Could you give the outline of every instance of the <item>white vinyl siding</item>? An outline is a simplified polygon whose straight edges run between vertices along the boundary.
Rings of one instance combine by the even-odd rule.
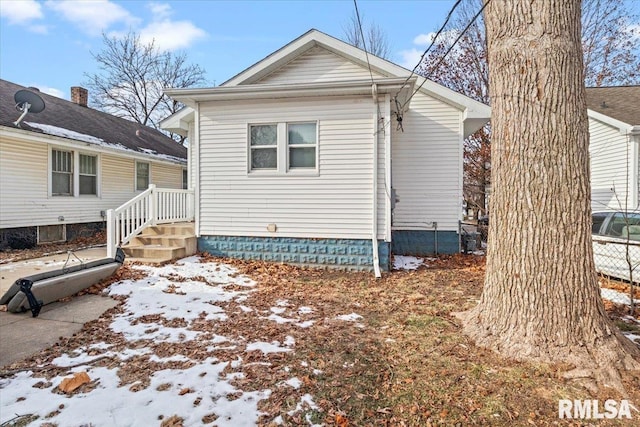
[[[392,183],[399,200],[395,206],[393,221],[393,229],[426,230],[433,230],[433,222],[437,222],[438,231],[457,231],[461,212],[462,188],[462,168],[461,112],[434,98],[418,92],[412,99],[409,110],[403,117],[404,132],[398,131],[395,119],[390,122],[392,133]]]
[[[137,194],[134,190],[135,159],[104,153],[96,154],[99,158],[99,197],[54,197],[49,195],[50,165],[50,146],[39,141],[26,141],[22,139],[8,139],[3,134],[0,138],[0,229],[9,228],[60,224],[59,217],[63,216],[66,224],[104,221],[99,211],[115,208],[129,200]],[[182,165],[171,165],[150,161],[154,173],[152,183],[164,188],[181,188]]]
[[[333,97],[315,99],[203,103],[200,107],[200,172],[200,234],[205,235],[267,236],[321,238],[370,238],[372,213],[373,103],[370,98]],[[247,140],[248,126],[253,123],[281,123],[286,122],[317,122],[318,142],[318,171],[313,175],[301,175],[292,179],[288,174],[263,176],[247,174],[248,145]],[[267,224],[276,223],[277,233],[267,232]]]
[[[345,58],[320,47],[314,47],[296,59],[255,83],[260,84],[287,84],[336,81],[370,79],[371,75],[366,67],[362,67],[350,61]],[[374,72],[372,77],[384,77],[379,74]]]
[[[619,129],[610,126],[594,119],[589,118],[590,144],[591,198],[592,211],[615,210],[627,209],[634,210],[639,196],[633,194],[636,178],[634,175],[635,167],[634,158],[637,154],[635,146],[629,137],[620,133]]]

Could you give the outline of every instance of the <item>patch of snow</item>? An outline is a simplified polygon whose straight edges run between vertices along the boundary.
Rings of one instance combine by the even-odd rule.
[[[284,385],[285,384],[295,389],[299,389],[302,384],[302,381],[296,377],[294,377],[284,381]]]
[[[298,308],[298,313],[302,315],[309,314],[313,313],[313,309],[310,307],[303,306]]]
[[[264,342],[259,342],[249,343],[246,347],[246,351],[250,351],[259,350],[264,354],[284,352],[288,352],[293,351],[289,348],[282,347],[278,341],[274,341],[270,343]]]
[[[159,358],[145,342],[182,342],[206,339],[209,351],[220,349],[216,344],[229,343],[232,350],[247,340],[240,335],[233,338],[192,329],[192,322],[204,318],[213,321],[226,321],[225,303],[245,299],[257,283],[239,274],[234,268],[222,264],[200,262],[199,257],[189,257],[169,265],[160,267],[132,266],[149,276],[139,280],[127,280],[111,285],[108,291],[110,295],[126,296],[122,313],[116,314],[108,327],[133,343],[132,347],[114,351],[115,346],[102,342],[79,347],[53,360],[52,364],[75,372],[86,371],[94,387],[88,392],[79,391],[69,396],[52,392],[70,372],[53,378],[42,388],[32,386],[47,381],[29,372],[20,372],[9,378],[0,379],[0,395],[2,399],[1,424],[14,417],[16,413],[33,413],[42,419],[49,414],[56,414],[45,420],[56,425],[89,425],[100,426],[123,425],[157,425],[159,419],[177,415],[184,418],[184,425],[201,425],[203,417],[213,414],[218,417],[214,424],[221,426],[254,426],[263,414],[258,409],[259,402],[270,397],[272,391],[268,388],[246,392],[236,387],[235,379],[244,378],[242,356],[236,356],[235,360],[222,361],[213,356],[201,362],[179,353]],[[138,356],[148,357],[150,362],[171,364],[177,362],[189,367],[161,369],[150,374],[148,388],[138,382],[121,384],[118,362],[107,367],[88,366],[99,357],[107,357],[124,362]],[[297,341],[291,336],[285,336],[281,342],[253,342],[244,346],[245,351],[260,350],[263,354],[292,351]],[[295,409],[299,412],[317,408],[311,396],[306,394]],[[301,386],[300,379],[293,377],[283,383],[295,389]],[[174,321],[179,327],[168,326],[166,321]],[[251,307],[240,306],[243,311],[255,311]],[[305,418],[310,425],[310,414],[305,412]],[[225,374],[231,368],[238,371]],[[193,404],[200,399],[203,404]]]
[[[344,321],[347,321],[354,322],[358,320],[364,318],[360,315],[355,313],[353,313],[349,314],[336,316],[336,319]]]
[[[88,143],[99,146],[106,147],[120,151],[124,151],[132,153],[143,153],[151,157],[152,157],[173,162],[185,163],[186,159],[164,154],[158,154],[155,150],[140,148],[136,150],[129,148],[122,144],[118,143],[111,143],[95,136],[81,133],[64,128],[50,125],[25,121],[25,123],[31,127],[38,129],[49,135],[71,139]]]
[[[282,317],[276,314],[271,314],[271,315],[265,318],[266,319],[276,322],[278,324],[283,324],[288,323],[295,322],[295,320]]]
[[[424,259],[411,256],[394,256],[394,263],[393,268],[396,270],[415,270],[420,267],[424,263]]]
[[[228,363],[209,359],[190,368],[179,370],[170,369],[157,371],[150,375],[150,386],[135,392],[129,390],[130,385],[121,386],[117,370],[100,367],[88,369],[87,373],[96,387],[91,391],[77,393],[70,397],[63,394],[52,393],[51,390],[59,385],[63,378],[57,377],[51,380],[52,388],[34,388],[35,383],[41,382],[43,378],[34,378],[31,372],[21,372],[12,378],[0,380],[3,399],[2,420],[9,419],[17,413],[35,413],[43,417],[48,414],[55,413],[46,421],[58,425],[89,425],[100,426],[123,425],[157,425],[159,416],[169,417],[176,413],[184,418],[184,425],[200,425],[203,417],[212,413],[218,416],[215,425],[222,426],[256,425],[261,414],[258,408],[259,401],[268,398],[272,392],[268,389],[250,392],[245,392],[233,386],[230,379],[225,381],[222,374]],[[197,397],[213,403],[195,406],[193,402]],[[236,399],[228,400],[227,396],[236,393],[241,395]],[[192,393],[178,394],[185,388],[192,389]],[[167,388],[158,387],[167,384],[171,385]],[[144,408],[144,410],[132,410],[132,408]]]
[[[285,312],[286,310],[286,308],[282,307],[273,307],[269,310],[274,313],[277,314],[281,314]]]
[[[308,328],[312,326],[315,322],[314,320],[309,320],[307,321],[296,323],[296,327],[297,326],[304,329],[304,328]]]
[[[611,289],[605,288],[600,288],[602,298],[606,299],[612,302],[620,304],[630,305],[630,299],[628,294],[622,293]],[[640,303],[640,299],[634,299],[636,303]]]

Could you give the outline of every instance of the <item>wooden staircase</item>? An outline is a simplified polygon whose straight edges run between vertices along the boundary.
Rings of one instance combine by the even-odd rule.
[[[192,255],[196,253],[197,249],[197,239],[195,235],[194,225],[191,221],[186,223],[174,223],[154,225],[144,228],[141,233],[131,239],[126,245],[121,246],[127,257],[126,261],[130,262],[153,263],[160,263]]]

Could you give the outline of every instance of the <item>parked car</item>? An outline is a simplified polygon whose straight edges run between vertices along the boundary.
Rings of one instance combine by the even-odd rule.
[[[633,282],[640,282],[640,213],[636,212],[595,212],[592,216],[592,231],[594,258],[596,270],[600,273],[623,280],[630,280],[630,271],[633,275]],[[631,269],[627,258],[627,253],[631,264]]]

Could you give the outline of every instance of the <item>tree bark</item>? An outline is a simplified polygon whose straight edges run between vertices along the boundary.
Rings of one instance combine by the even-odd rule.
[[[488,39],[490,95],[492,104],[492,196],[490,200],[491,221],[489,236],[485,285],[479,304],[469,312],[463,313],[464,329],[479,345],[493,349],[506,356],[522,360],[571,363],[576,369],[566,376],[591,378],[598,384],[623,390],[619,370],[639,369],[640,350],[623,336],[608,318],[600,296],[592,253],[587,111],[586,107],[580,33],[580,0],[493,0],[484,11]]]

